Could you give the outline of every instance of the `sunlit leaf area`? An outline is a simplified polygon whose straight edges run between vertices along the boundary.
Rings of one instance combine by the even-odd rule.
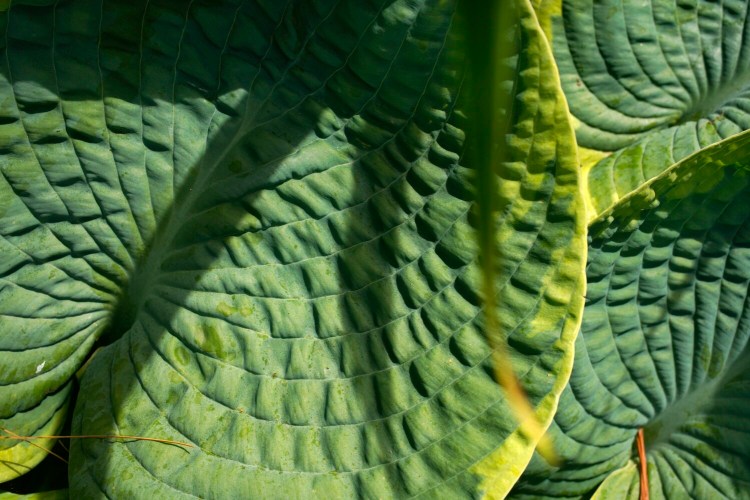
[[[0,499],[444,499],[750,499],[750,2],[737,0],[0,0]]]

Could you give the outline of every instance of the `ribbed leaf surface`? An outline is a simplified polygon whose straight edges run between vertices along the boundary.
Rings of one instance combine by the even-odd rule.
[[[748,340],[750,333],[750,210],[750,179],[747,166],[750,159],[750,131],[708,148],[682,161],[619,202],[592,223],[587,270],[588,289],[582,329],[577,342],[573,375],[561,398],[560,409],[550,430],[565,465],[553,468],[537,456],[515,490],[519,497],[578,497],[591,491],[606,477],[600,498],[621,498],[629,490],[637,498],[638,469],[627,461],[637,457],[633,444],[637,430],[644,427],[651,495],[655,498],[747,498],[750,493],[750,372]]]
[[[714,1],[700,0],[677,2],[670,0],[541,0],[537,6],[551,33],[556,61],[560,69],[563,87],[576,121],[576,133],[580,146],[590,150],[584,165],[588,170],[589,201],[593,218],[621,198],[677,161],[708,145],[750,128],[750,27],[749,4],[743,0]]]
[[[410,1],[78,2],[18,2],[3,13],[5,67],[1,73],[0,278],[0,424],[26,436],[54,430],[72,378],[99,339],[110,345],[96,354],[84,373],[73,422],[74,433],[140,435],[194,443],[192,450],[153,442],[73,440],[70,495],[84,497],[378,497],[417,495],[475,496],[481,488],[502,495],[516,480],[536,444],[526,440],[494,379],[480,311],[476,238],[469,220],[473,190],[471,169],[462,162],[467,121],[461,94],[465,63],[464,28],[453,1]],[[496,230],[503,257],[498,289],[503,335],[509,337],[514,364],[544,426],[550,422],[571,367],[573,342],[582,307],[583,217],[573,136],[557,78],[550,51],[529,4],[524,2],[517,34],[524,50],[511,61],[521,75],[514,88],[521,102],[509,140],[513,161],[498,167],[505,210]],[[29,444],[3,440],[4,454],[23,469],[43,455]]]

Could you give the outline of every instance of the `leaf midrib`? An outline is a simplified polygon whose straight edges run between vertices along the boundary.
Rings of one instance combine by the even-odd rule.
[[[692,102],[690,106],[685,110],[677,120],[669,126],[680,125],[691,122],[697,121],[702,118],[707,118],[712,115],[718,113],[722,114],[722,109],[733,100],[739,97],[750,90],[750,68],[735,76],[723,85],[707,93],[704,99]]]

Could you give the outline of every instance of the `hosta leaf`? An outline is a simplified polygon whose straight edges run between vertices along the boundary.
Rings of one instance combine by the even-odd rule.
[[[63,425],[68,409],[68,399],[72,382],[71,381],[53,395],[42,399],[37,406],[29,410],[15,413],[12,417],[3,419],[1,425],[0,434],[5,442],[0,442],[0,475],[0,482],[5,482],[27,472],[43,460],[56,441],[54,438],[45,438],[26,441],[20,437],[37,435],[42,436],[54,434]]]
[[[609,475],[602,485],[592,496],[592,500],[611,500],[627,498],[639,498],[640,494],[640,481],[638,467],[634,461],[630,461],[627,465]]]
[[[708,145],[750,128],[750,39],[745,35],[750,29],[749,4],[743,0],[716,2],[705,0],[678,2],[670,0],[540,0],[537,6],[552,35],[555,57],[560,68],[562,83],[576,122],[576,133],[580,146],[590,150],[584,165],[588,172],[589,200],[593,218],[619,199],[679,160]]]
[[[67,490],[55,490],[51,491],[46,491],[37,493],[25,494],[17,494],[0,492],[0,500],[67,500],[69,497]]]
[[[27,436],[42,432],[19,415],[35,413],[34,422],[51,421],[48,399],[60,396],[96,344],[107,344],[84,370],[73,422],[73,433],[154,437],[193,443],[193,448],[144,441],[72,440],[71,497],[328,496],[476,495],[481,489],[500,496],[512,486],[536,444],[518,431],[518,423],[494,379],[478,296],[477,244],[469,216],[473,197],[472,168],[463,161],[465,130],[472,117],[462,89],[466,56],[463,41],[466,28],[452,1],[387,1],[79,2],[17,2],[3,13],[5,69],[0,69],[2,148],[0,335],[0,423],[19,425]],[[508,63],[519,70],[517,82],[493,82],[515,91],[519,104],[508,140],[512,161],[497,166],[503,210],[496,232],[502,258],[497,288],[503,336],[508,336],[514,366],[544,427],[549,424],[571,368],[573,342],[582,309],[583,217],[573,136],[549,48],[529,4],[523,2],[516,37],[523,50]]]
[[[519,497],[583,496],[610,475],[600,492],[602,498],[629,490],[639,474],[627,461],[637,456],[633,444],[637,429],[644,428],[652,496],[659,498],[748,498],[750,494],[750,372],[748,338],[750,334],[750,212],[747,205],[750,189],[747,167],[750,157],[750,132],[745,132],[688,157],[622,200],[592,223],[587,270],[587,296],[581,333],[577,341],[574,370],[550,431],[565,463],[557,469],[536,457],[515,490]]]
[[[746,347],[743,356],[735,361],[732,369],[711,382],[649,426],[646,438],[650,443],[647,456],[648,464],[648,485],[651,498],[664,499],[684,497],[750,499],[750,437],[748,411],[750,404],[750,356]],[[621,469],[612,473],[597,490],[594,499],[621,498],[625,489],[635,492],[627,497],[637,499],[640,479],[637,469],[633,469],[632,462]]]

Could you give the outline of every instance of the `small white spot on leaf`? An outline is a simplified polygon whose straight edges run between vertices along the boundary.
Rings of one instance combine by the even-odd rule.
[[[46,361],[41,361],[43,362],[38,365],[37,364],[36,370],[36,374],[39,374],[42,370],[44,367],[46,363]]]

